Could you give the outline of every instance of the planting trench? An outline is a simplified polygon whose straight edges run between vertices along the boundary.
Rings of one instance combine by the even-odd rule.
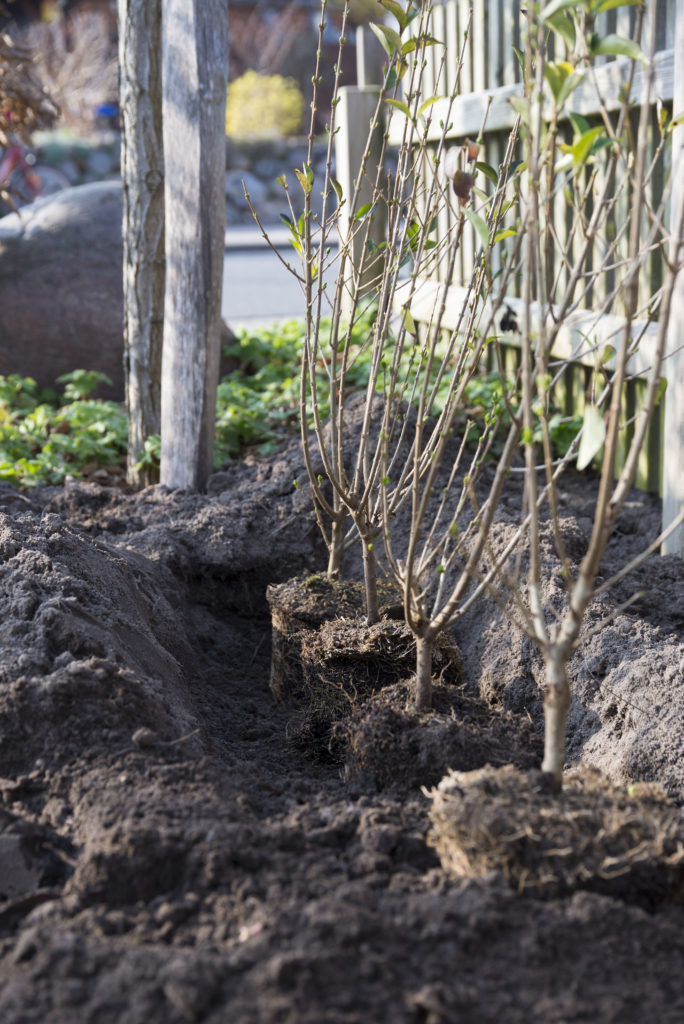
[[[407,710],[409,680],[398,678],[319,731],[314,757],[301,741],[301,710],[272,699],[268,584],[319,572],[323,555],[304,492],[292,490],[291,479],[303,476],[296,445],[266,460],[238,464],[213,478],[207,497],[149,491],[136,496],[83,484],[28,495],[0,492],[0,878],[0,1018],[4,1022],[213,1022],[430,1021],[643,1021],[647,1013],[673,1023],[684,1016],[682,908],[674,897],[650,909],[598,892],[518,894],[498,867],[465,880],[443,868],[430,839],[430,802],[420,787],[436,784],[461,750],[472,754],[464,769],[507,762],[514,741],[526,772],[538,749],[538,665],[532,650],[487,608],[476,608],[454,633],[462,659],[462,677],[437,685],[435,710],[419,722]],[[574,758],[601,768],[623,791],[633,779],[659,782],[678,803],[684,792],[681,735],[684,705],[684,572],[677,558],[651,563],[647,598],[594,639],[573,663],[575,696],[569,748]],[[654,501],[636,495],[604,568],[639,546],[658,519]],[[568,535],[581,548],[588,497],[579,482],[565,496]]]

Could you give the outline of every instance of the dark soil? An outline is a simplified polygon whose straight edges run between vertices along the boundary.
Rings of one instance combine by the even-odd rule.
[[[434,711],[419,718],[407,710],[408,679],[364,699],[339,725],[344,735],[327,760],[309,757],[296,738],[297,710],[274,700],[269,688],[271,628],[265,587],[326,564],[305,489],[293,490],[292,480],[306,477],[295,445],[264,461],[244,462],[214,476],[207,496],[148,490],[136,495],[89,483],[23,495],[0,490],[0,1021],[4,1024],[185,1024],[322,1024],[327,1021],[389,1024],[678,1023],[684,1019],[684,909],[666,893],[655,908],[584,889],[546,899],[513,889],[500,869],[467,881],[444,870],[428,838],[431,802],[421,787],[435,784],[446,767],[462,770],[513,761],[527,771],[538,761],[541,663],[531,647],[491,606],[478,604],[453,632],[462,656],[462,682],[438,685]],[[569,751],[572,762],[601,769],[618,788],[633,780],[660,783],[677,808],[684,802],[684,563],[653,557],[636,575],[645,596],[589,640],[574,659]],[[635,493],[605,558],[604,576],[658,532],[659,502]],[[569,554],[577,559],[586,543],[592,482],[571,476],[564,487],[563,509]],[[593,611],[589,630],[636,589],[632,579]],[[502,541],[508,527],[505,502],[498,527]],[[563,582],[554,576],[546,584],[552,598]]]

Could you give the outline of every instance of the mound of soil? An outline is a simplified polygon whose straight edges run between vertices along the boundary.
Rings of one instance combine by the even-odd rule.
[[[0,1019],[5,1024],[283,1024],[372,1021],[376,1024],[639,1022],[650,1018],[672,1024],[684,1018],[684,908],[669,897],[649,912],[614,894],[581,891],[542,899],[512,890],[501,869],[468,880],[452,877],[427,841],[430,802],[422,791],[444,768],[514,760],[526,771],[538,751],[539,667],[533,651],[487,603],[480,603],[457,625],[456,640],[462,656],[463,685],[439,687],[435,711],[419,723],[406,712],[405,679],[359,702],[356,718],[346,719],[349,781],[340,765],[312,759],[289,736],[294,712],[270,693],[271,630],[266,588],[297,575],[318,573],[326,561],[305,489],[293,490],[292,479],[305,477],[297,443],[262,461],[247,460],[215,475],[204,497],[153,489],[134,495],[89,483],[23,494],[0,488]],[[648,595],[590,638],[571,664],[574,691],[569,751],[576,764],[598,766],[614,782],[659,781],[677,806],[684,800],[684,638],[682,561],[653,557],[641,571]],[[602,571],[605,575],[657,533],[658,502],[634,494],[623,529],[613,537]],[[562,498],[569,536],[581,548],[592,481],[568,476]],[[615,609],[621,594],[602,600],[587,628]],[[479,744],[478,762],[458,762],[458,752]],[[389,780],[381,747],[389,738],[394,745]],[[504,502],[499,529],[509,529]]]

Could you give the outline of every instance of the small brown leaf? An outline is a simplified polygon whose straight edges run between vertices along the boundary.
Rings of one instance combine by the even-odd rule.
[[[467,138],[464,145],[467,152],[467,159],[469,162],[473,162],[477,160],[481,148],[480,145]]]
[[[474,176],[468,172],[462,171],[458,171],[454,174],[452,183],[454,191],[458,199],[460,207],[466,205],[470,199],[472,189],[474,185]]]

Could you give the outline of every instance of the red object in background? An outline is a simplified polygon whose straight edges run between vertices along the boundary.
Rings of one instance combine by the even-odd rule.
[[[0,216],[45,195],[50,195],[69,187],[70,183],[66,176],[53,167],[39,167],[35,162],[35,158],[20,145],[15,143],[7,149],[0,161]]]

